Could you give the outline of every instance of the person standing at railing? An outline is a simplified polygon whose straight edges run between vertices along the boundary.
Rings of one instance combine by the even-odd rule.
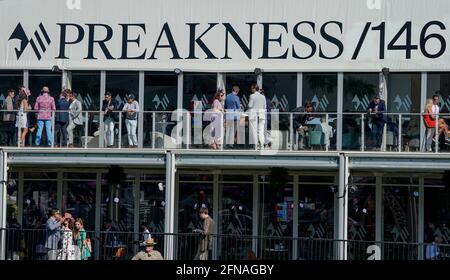
[[[70,91],[69,94],[69,100],[70,104],[69,109],[69,124],[67,128],[68,135],[69,141],[69,147],[72,148],[74,147],[74,130],[83,125],[82,110],[82,104],[77,98],[77,93]]]
[[[104,127],[106,134],[105,140],[107,148],[112,148],[114,145],[114,130],[116,117],[116,113],[114,113],[114,110],[117,110],[117,105],[110,92],[106,92],[105,97],[102,104],[102,110],[104,113]]]
[[[425,144],[425,151],[428,152],[432,152],[432,147],[433,139],[435,139],[436,135],[436,123],[437,119],[436,119],[440,109],[435,107],[435,101],[431,99],[427,99],[426,103],[423,117],[426,128],[426,132],[425,135],[426,139]]]
[[[305,139],[307,139],[307,134],[309,130],[308,125],[307,127],[307,122],[312,120],[314,117],[310,114],[314,111],[313,106],[311,102],[307,101],[306,101],[303,107],[298,110],[302,113],[296,116],[294,120],[294,127],[297,132],[298,140],[297,138],[296,142],[299,146],[300,151],[301,150],[305,149],[306,143]]]
[[[259,86],[256,84],[252,84],[251,89],[252,94],[250,95],[248,107],[249,111],[249,122],[252,134],[254,140],[254,146],[255,144],[258,150],[264,148],[265,141],[265,137],[266,109],[267,109],[266,104],[266,98],[259,91]]]
[[[434,234],[434,241],[426,246],[426,260],[440,260],[442,256],[441,252],[439,247],[442,242],[443,241],[442,236],[436,234],[435,236]]]
[[[387,121],[385,101],[381,99],[379,95],[375,95],[368,106],[367,111],[370,115],[371,119],[371,133],[373,145],[372,149],[375,150],[381,151],[381,148],[383,139],[384,127]]]
[[[209,251],[212,250],[213,240],[213,236],[215,223],[210,216],[207,208],[201,208],[199,212],[200,219],[202,220],[201,228],[192,230],[194,233],[198,233],[201,235],[199,240],[198,247],[196,255],[194,259],[197,260],[208,260],[209,255]]]
[[[51,217],[47,220],[46,225],[46,233],[47,239],[46,237],[45,247],[47,250],[47,254],[48,260],[57,260],[58,247],[61,239],[61,223],[63,220],[60,213],[59,209],[53,209],[51,212]]]
[[[128,140],[129,148],[136,148],[138,147],[138,143],[136,134],[137,124],[137,118],[139,110],[139,105],[137,101],[136,102],[135,97],[132,93],[127,96],[127,102],[124,106],[122,110],[125,114],[125,122],[128,136]]]
[[[61,228],[61,235],[62,233],[61,242],[61,247],[58,251],[58,255],[57,259],[60,260],[75,260],[76,254],[75,248],[73,242],[73,235],[72,226],[74,221],[72,215],[69,213],[65,213],[62,223]]]
[[[211,114],[211,125],[212,123],[210,134],[210,140],[209,147],[213,149],[220,149],[220,145],[222,144],[223,120],[223,107],[222,103],[225,99],[225,94],[223,90],[218,90],[215,95],[212,103]]]
[[[238,85],[233,85],[232,92],[227,95],[224,102],[226,114],[226,145],[231,148],[233,148],[237,131],[237,126],[240,119],[240,115],[239,111],[241,107],[239,96],[238,96],[240,89]]]
[[[59,99],[56,104],[56,108],[57,112],[55,114],[55,130],[54,135],[55,133],[54,141],[55,147],[67,147],[67,127],[69,120],[69,116],[68,112],[69,107],[69,103],[67,93],[68,95],[69,89],[61,91]]]
[[[25,138],[28,132],[28,119],[27,112],[32,109],[31,108],[28,102],[28,96],[25,92],[21,92],[18,101],[18,112],[16,118],[16,126],[20,131],[20,147],[24,147],[25,145]]]
[[[5,145],[8,146],[12,146],[14,142],[15,120],[14,105],[15,90],[13,89],[9,89],[3,105],[2,109],[7,111],[3,114],[3,122],[6,129],[6,138]]]
[[[36,146],[40,146],[43,129],[44,125],[46,130],[47,144],[50,147],[52,144],[52,114],[56,109],[55,102],[53,97],[49,95],[49,88],[46,86],[44,86],[41,91],[42,95],[37,98],[34,108],[34,110],[38,110],[38,123],[37,121],[38,128],[35,142]]]

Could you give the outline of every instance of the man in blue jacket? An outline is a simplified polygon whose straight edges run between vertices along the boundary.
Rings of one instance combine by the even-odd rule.
[[[226,128],[227,126],[226,133],[227,133],[226,144],[232,147],[235,142],[235,136],[237,129],[237,123],[239,122],[240,116],[239,110],[241,106],[239,96],[238,96],[240,89],[238,85],[233,85],[232,92],[227,95],[225,99],[226,121]]]
[[[370,103],[367,109],[368,113],[370,114],[372,127],[371,130],[372,134],[373,150],[381,150],[381,148],[383,137],[384,127],[387,121],[386,108],[385,101],[380,98],[377,94]]]
[[[59,243],[61,239],[61,224],[62,218],[59,210],[54,208],[51,212],[51,217],[47,220],[46,225],[46,238],[45,247],[48,251],[47,255],[49,260],[57,260],[57,255]]]
[[[69,120],[69,115],[68,110],[70,105],[67,97],[68,91],[64,89],[61,93],[56,105],[55,123],[54,142],[56,147],[67,147],[67,128]]]

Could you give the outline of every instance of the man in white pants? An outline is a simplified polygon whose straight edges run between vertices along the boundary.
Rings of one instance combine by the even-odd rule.
[[[82,103],[78,100],[77,99],[77,94],[74,92],[70,92],[69,95],[69,101],[71,102],[69,108],[69,124],[67,128],[68,135],[69,141],[69,147],[72,148],[74,147],[73,142],[74,144],[74,129],[78,126],[83,125],[82,112]]]
[[[264,95],[259,92],[259,86],[254,83],[251,87],[252,95],[251,93],[248,106],[249,112],[249,116],[250,126],[252,134],[253,139],[257,140],[255,144],[259,150],[264,147],[265,139],[265,132],[266,112],[267,108],[266,99]]]
[[[114,131],[116,115],[115,111],[117,110],[117,105],[110,92],[106,92],[105,97],[102,104],[102,110],[104,113],[104,124],[106,135],[105,139],[106,145],[108,148],[112,148],[114,145]]]
[[[123,112],[125,112],[125,122],[127,130],[128,138],[129,148],[137,148],[138,144],[136,135],[137,123],[137,115],[139,111],[139,105],[135,98],[133,94],[131,94],[127,96],[127,102],[124,106],[123,108]]]

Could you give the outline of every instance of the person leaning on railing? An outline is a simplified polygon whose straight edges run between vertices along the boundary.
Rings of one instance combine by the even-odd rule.
[[[304,149],[305,149],[306,144],[305,139],[307,139],[307,133],[309,129],[306,123],[314,118],[310,113],[314,112],[313,111],[313,107],[311,102],[307,101],[306,101],[303,107],[297,111],[302,113],[296,115],[294,119],[294,127],[298,134],[297,134],[299,138],[298,141],[299,149],[303,150]]]
[[[56,108],[57,112],[55,113],[54,144],[55,147],[67,147],[67,128],[69,121],[69,116],[68,112],[69,107],[68,94],[69,90],[62,90],[59,99],[56,103]]]
[[[432,99],[427,99],[423,116],[424,121],[426,128],[426,136],[425,151],[427,152],[431,152],[432,150],[432,146],[433,138],[435,137],[436,133],[436,120],[437,114],[440,112],[434,113],[435,112],[436,112]]]
[[[114,145],[114,130],[116,118],[116,113],[113,111],[117,110],[117,105],[116,101],[112,98],[112,94],[110,92],[106,92],[105,97],[102,104],[102,110],[104,113],[104,123],[106,135],[105,139],[107,148],[112,148]]]
[[[386,108],[385,101],[381,99],[380,95],[375,95],[373,99],[368,106],[367,111],[371,118],[371,122],[372,126],[371,130],[373,145],[372,150],[381,150],[382,141],[383,139],[384,127],[387,122]]]
[[[6,136],[5,143],[3,143],[7,146],[12,146],[14,142],[14,132],[15,130],[14,125],[15,121],[14,104],[15,90],[13,89],[9,89],[3,105],[2,109],[6,111],[3,116],[3,123],[6,129]]]

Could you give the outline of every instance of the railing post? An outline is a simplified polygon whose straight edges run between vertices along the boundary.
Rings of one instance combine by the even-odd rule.
[[[118,148],[121,149],[122,143],[122,113],[120,110],[119,115],[119,127],[118,144]]]
[[[294,114],[290,113],[290,118],[289,135],[290,139],[289,142],[290,140],[289,150],[291,151],[293,150],[294,142],[293,144],[294,140],[294,136],[293,133],[294,135],[293,122],[293,115]]]
[[[399,120],[398,133],[398,137],[397,135],[398,139],[397,139],[398,141],[398,151],[401,152],[402,152],[402,114],[399,114]]]
[[[87,148],[87,146],[88,140],[87,142],[88,136],[88,116],[89,118],[88,112],[85,112],[85,124],[84,137],[85,135],[84,144],[84,148]]]
[[[164,238],[164,259],[169,260],[175,260],[174,247],[174,243],[175,235],[174,237],[175,221],[175,210],[174,212],[175,206],[175,155],[169,150],[166,155],[166,177],[165,200],[165,232],[166,234]]]
[[[22,130],[20,126],[20,123],[17,119],[17,147],[20,148],[21,146],[21,142],[20,144],[21,138],[21,130]],[[16,115],[16,119],[19,118],[19,110]]]
[[[439,127],[438,125],[439,121],[439,114],[436,114],[435,131],[434,139],[435,141],[435,153],[438,153],[439,151],[439,133],[438,135]]]
[[[362,131],[361,136],[361,151],[365,152],[365,123],[364,116],[366,115],[362,114],[361,115],[361,133]]]
[[[48,136],[46,137],[51,139],[47,139],[47,144],[49,140],[51,143],[51,148],[54,148],[55,131],[55,111],[52,111],[51,114],[51,136],[47,135]]]
[[[186,132],[185,130],[186,138],[186,149],[189,150],[191,137],[191,120],[190,113],[188,112],[186,112]]]
[[[156,126],[155,120],[156,118],[155,114],[157,113],[153,112],[152,113],[152,132],[151,136],[152,140],[152,149],[155,149],[155,124]]]
[[[0,151],[0,209],[0,260],[5,260],[6,256],[6,233],[7,213],[7,187],[6,189],[7,183],[7,153],[3,151]]]

